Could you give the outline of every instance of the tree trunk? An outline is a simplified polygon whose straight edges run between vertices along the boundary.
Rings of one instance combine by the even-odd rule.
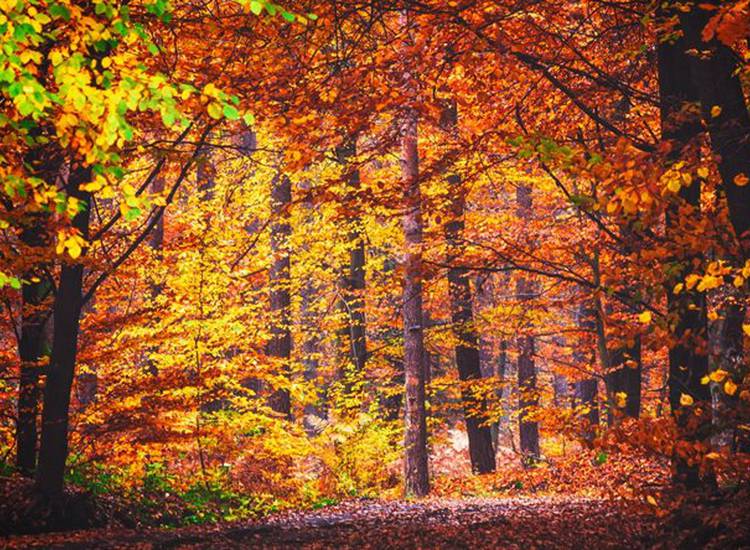
[[[347,332],[346,339],[349,343],[348,350],[352,365],[357,373],[363,373],[366,366],[367,353],[366,348],[366,327],[364,294],[366,286],[365,271],[365,246],[361,214],[356,208],[357,194],[360,187],[360,173],[358,167],[350,165],[351,160],[356,154],[356,136],[350,136],[336,151],[338,161],[345,167],[348,190],[347,207],[352,213],[348,221],[349,228],[348,234],[349,261],[344,278],[342,277],[344,312],[348,321],[346,328]]]
[[[164,214],[159,219],[149,235],[148,243],[156,259],[160,261],[163,259],[164,231]],[[149,293],[153,308],[156,309],[156,305],[155,300],[160,296],[163,291],[163,283],[155,278],[153,276],[149,282]],[[146,351],[146,370],[153,376],[158,375],[158,368],[150,354],[155,354],[158,350],[158,346],[150,346]],[[155,194],[161,194],[164,190],[164,180],[161,176],[157,176],[153,181],[151,188],[151,192]]]
[[[321,336],[319,326],[320,317],[315,306],[320,292],[320,287],[315,277],[310,276],[301,289],[300,321],[302,337],[301,350],[301,361],[304,371],[304,380],[315,388],[315,402],[305,404],[304,411],[303,424],[308,436],[314,436],[321,432],[326,414],[322,401],[322,394],[323,388],[319,388],[318,379],[318,372],[320,364],[320,352]],[[306,211],[306,221],[310,224],[314,224],[315,220],[314,205],[309,187],[309,183],[305,182],[305,197],[302,203]]]
[[[405,494],[409,496],[425,496],[429,491],[425,391],[425,361],[422,293],[422,224],[421,201],[418,166],[417,131],[417,112],[410,108],[406,113],[402,125],[402,153],[401,162],[404,193],[404,212],[402,222],[405,239],[403,303],[402,310],[404,337],[405,406],[404,464]]]
[[[704,343],[707,336],[707,317],[704,293],[688,290],[675,295],[673,288],[676,283],[684,281],[685,276],[690,273],[692,260],[697,257],[694,253],[687,251],[674,258],[678,269],[672,269],[672,276],[667,282],[667,299],[674,341],[669,350],[669,402],[681,432],[679,438],[689,443],[707,438],[710,427],[710,386],[700,383],[708,370],[708,359]],[[669,161],[698,159],[696,139],[702,131],[700,118],[686,114],[684,107],[700,99],[695,83],[695,65],[685,52],[689,44],[684,39],[680,38],[670,42],[660,40],[657,47],[662,139],[670,145]],[[694,487],[700,484],[698,466],[690,464],[688,458],[676,451],[673,459],[674,481],[689,487]],[[666,223],[668,240],[673,243],[682,226],[681,213],[679,205],[668,208]],[[700,183],[696,180],[693,184],[680,190],[679,200],[696,209],[700,209]],[[688,396],[695,403],[687,405],[683,395]],[[662,12],[661,16],[670,15]]]
[[[702,116],[710,137],[712,151],[717,159],[723,190],[727,200],[730,219],[739,242],[742,260],[750,260],[750,186],[747,182],[750,177],[750,117],[740,76],[739,57],[729,48],[714,37],[709,41],[703,41],[702,34],[707,22],[716,12],[711,9],[722,4],[716,0],[710,0],[679,14],[687,48],[710,52],[705,55],[689,55],[692,80],[700,100]],[[730,348],[742,354],[742,334],[731,330],[725,334],[724,343]],[[736,424],[747,424],[748,418],[738,418]],[[742,291],[747,297],[747,284]],[[732,337],[732,342],[728,341],[726,337]],[[742,446],[747,447],[746,439]]]
[[[45,277],[33,270],[28,270],[23,277],[20,337],[19,343],[20,373],[18,395],[16,437],[16,465],[20,473],[27,477],[32,477],[36,467],[37,455],[37,424],[39,400],[39,380],[45,341],[44,326],[49,314],[43,306],[44,299],[50,286]],[[32,247],[40,247],[46,244],[41,224],[35,223],[21,232],[21,239],[25,245]]]
[[[536,347],[535,338],[532,334],[526,334],[518,337],[518,370],[519,404],[520,411],[519,422],[520,447],[525,465],[532,463],[540,458],[538,422],[529,419],[529,412],[533,413],[538,406],[538,398],[536,384],[537,373],[534,356]],[[525,221],[531,217],[532,201],[531,188],[522,185],[517,188],[517,216]],[[534,298],[534,284],[524,276],[517,280],[516,293],[520,302],[528,302]]]
[[[448,278],[451,307],[452,328],[457,341],[455,348],[455,360],[462,386],[461,391],[466,428],[468,437],[471,466],[474,473],[484,474],[495,470],[495,458],[490,427],[484,423],[487,405],[484,399],[477,401],[472,394],[470,383],[482,378],[480,360],[479,339],[474,322],[473,309],[473,298],[467,269],[462,267],[449,267]],[[451,219],[445,226],[445,235],[448,246],[449,262],[460,263],[463,255],[463,243],[465,196],[465,190],[459,175],[453,174],[447,178],[449,184]],[[457,116],[455,101],[448,108],[450,112],[451,127],[455,128]]]
[[[582,417],[586,424],[583,429],[583,439],[591,444],[596,436],[600,421],[598,394],[598,380],[592,377],[575,382],[572,404],[574,408],[582,407]],[[582,332],[592,332],[596,331],[597,317],[596,308],[585,301],[580,305],[576,315],[579,328]],[[586,340],[580,341],[573,355],[574,362],[579,365],[586,365],[594,371],[596,353],[593,348],[588,354],[584,351],[589,347],[585,345]]]
[[[743,176],[750,179],[750,118],[737,69],[738,58],[731,49],[714,39],[704,43],[701,35],[707,22],[716,12],[694,5],[692,10],[678,12],[685,38],[680,54],[687,49],[695,49],[700,52],[709,51],[707,55],[682,56],[689,65],[689,71],[696,94],[701,104],[702,117],[708,129],[712,150],[718,159],[718,165],[729,208],[730,218],[736,234],[741,244],[744,259],[750,258],[750,188]],[[702,6],[719,6],[721,2],[714,0],[707,0]],[[688,89],[689,83],[681,82],[683,90]],[[715,115],[717,106],[721,111]]]
[[[291,234],[290,218],[291,198],[291,181],[286,175],[278,174],[272,180],[271,203],[271,215],[275,217],[274,222],[271,226],[271,248],[273,256],[269,277],[270,287],[270,309],[272,317],[271,337],[267,347],[267,353],[278,366],[279,373],[287,383],[290,375],[290,365],[292,342],[290,319],[290,261],[289,242]],[[291,420],[291,403],[289,390],[285,388],[275,388],[269,399],[271,409]]]
[[[613,396],[619,393],[624,393],[626,397],[625,405],[622,410],[625,417],[638,419],[640,415],[641,400],[642,367],[640,338],[637,338],[633,346],[623,346],[609,352],[610,370],[605,377],[608,395]],[[610,426],[614,423],[615,417],[614,412],[610,406],[608,410],[607,421]]]
[[[40,362],[49,344],[45,331],[45,326],[51,314],[51,306],[43,304],[52,286],[43,266],[32,264],[23,274],[20,335],[18,345],[20,364],[17,409],[16,440],[16,466],[22,475],[32,477],[36,467],[38,438],[37,427],[40,394],[39,381],[42,368]],[[29,150],[23,162],[30,171],[49,185],[53,185],[61,172],[62,157],[57,150],[47,145],[37,145]],[[27,249],[26,254],[32,257],[34,249],[40,250],[49,244],[50,239],[47,226],[49,216],[44,213],[31,213],[22,223],[20,239]],[[38,138],[45,132],[41,126],[37,126],[30,131],[31,137]]]
[[[62,493],[65,466],[68,450],[69,411],[76,360],[82,302],[83,264],[65,261],[61,269],[54,306],[54,333],[51,359],[45,385],[39,458],[35,487],[38,493],[47,498],[55,498]],[[90,193],[79,190],[80,185],[89,181],[91,177],[91,168],[80,168],[71,172],[67,188],[68,195],[78,199],[87,207],[75,216],[72,225],[87,239],[90,214]]]

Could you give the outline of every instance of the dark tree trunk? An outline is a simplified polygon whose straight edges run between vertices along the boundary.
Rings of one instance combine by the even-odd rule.
[[[23,476],[33,477],[37,461],[37,445],[38,441],[37,424],[39,412],[41,360],[50,343],[45,333],[45,326],[51,314],[51,304],[43,304],[53,285],[45,273],[44,265],[32,264],[23,274],[20,335],[18,344],[20,364],[17,410],[16,439],[16,465]],[[45,145],[38,145],[30,149],[24,160],[26,166],[33,174],[52,186],[59,175],[62,164],[62,157],[57,150]],[[40,251],[49,244],[48,215],[41,213],[32,213],[22,223],[20,238],[26,248],[25,255],[33,259],[36,250]],[[46,131],[38,125],[29,133],[35,138],[39,137]]]
[[[422,263],[422,226],[421,197],[419,180],[417,138],[417,113],[409,108],[402,124],[402,154],[401,161],[404,192],[404,212],[402,220],[405,241],[403,303],[402,309],[404,340],[405,403],[404,466],[405,495],[410,496],[425,496],[429,491],[425,391],[425,360],[422,291],[423,268]]]
[[[582,434],[585,441],[592,443],[597,434],[600,422],[598,392],[598,380],[594,377],[578,381],[574,385],[574,390],[572,404],[574,408],[582,407],[585,411],[580,417],[586,422]],[[583,333],[592,333],[596,331],[597,317],[596,307],[585,301],[580,306],[576,315],[579,328]],[[579,340],[579,344],[573,358],[577,365],[587,365],[593,372],[595,367],[596,353],[592,345],[590,353],[585,352],[590,347],[586,345],[587,339]]]
[[[718,167],[727,201],[730,219],[739,242],[742,260],[750,260],[750,186],[747,182],[750,177],[750,117],[740,77],[739,57],[728,47],[715,38],[707,42],[703,41],[702,33],[709,20],[716,12],[711,9],[722,4],[717,0],[710,0],[699,5],[694,5],[691,10],[679,14],[687,48],[708,53],[704,55],[689,55],[692,80],[701,104],[702,117],[710,135],[711,148],[718,160]],[[724,337],[733,337],[733,342],[723,341],[729,348],[742,352],[742,335],[730,330]],[[748,418],[738,418],[738,424],[747,424]]]
[[[640,415],[641,401],[642,369],[640,338],[636,338],[634,345],[617,348],[609,352],[610,370],[605,377],[608,395],[612,396],[623,392],[626,396],[625,407],[621,410],[625,417],[638,419]],[[610,426],[614,423],[615,417],[614,412],[610,406],[608,410],[607,421]]]
[[[744,337],[743,326],[746,314],[746,306],[734,296],[730,296],[722,308],[722,319],[716,322],[719,326],[718,342],[719,346],[718,355],[716,359],[716,367],[728,373],[728,378],[734,381],[738,386],[741,382],[744,369]],[[721,444],[729,443],[734,451],[745,452],[750,452],[750,434],[742,426],[747,424],[747,420],[742,414],[743,408],[738,395],[727,395],[723,388],[724,380],[713,389],[714,426],[719,430],[717,436]]]
[[[534,355],[536,345],[535,338],[531,333],[518,337],[518,368],[519,406],[520,410],[519,421],[520,449],[525,463],[532,463],[540,458],[539,435],[538,422],[529,419],[529,412],[533,413],[538,406],[538,398],[536,385],[537,377]],[[531,188],[520,185],[517,189],[517,216],[525,221],[531,217],[532,201]],[[528,302],[533,299],[535,291],[533,282],[522,276],[517,283],[516,293],[520,302]]]
[[[686,49],[695,49],[700,52],[709,51],[708,55],[696,55],[682,56],[689,65],[689,72],[683,73],[691,76],[695,91],[690,98],[700,100],[703,120],[708,128],[712,150],[718,159],[718,165],[729,208],[730,218],[736,234],[740,241],[744,259],[750,259],[750,185],[743,184],[742,175],[750,179],[750,118],[738,72],[738,58],[733,51],[714,38],[707,43],[702,40],[701,34],[708,21],[716,12],[695,5],[690,11],[678,11],[685,40],[679,53],[683,54]],[[708,7],[721,5],[718,0],[709,0],[701,4]],[[711,112],[716,106],[721,110],[717,117]],[[680,81],[683,90],[688,89],[689,83]]]
[[[155,258],[160,262],[163,258],[164,232],[164,214],[159,219],[149,235],[148,244],[153,253]],[[155,300],[160,296],[163,291],[163,283],[154,277],[151,277],[149,284],[149,293],[153,308],[156,309],[156,305]],[[154,346],[150,346],[146,351],[146,370],[153,376],[158,375],[158,368],[151,355],[158,351],[158,347]],[[155,194],[161,194],[164,190],[164,180],[161,176],[157,176],[154,180],[151,187],[151,192]]]
[[[669,349],[669,402],[681,431],[680,438],[689,442],[706,439],[710,428],[710,388],[700,381],[708,372],[708,357],[706,352],[707,324],[705,294],[689,290],[675,294],[672,287],[690,273],[692,260],[698,257],[694,252],[687,251],[676,256],[675,263],[679,269],[672,269],[672,277],[667,282],[668,309],[673,325],[674,344]],[[685,105],[701,100],[696,84],[695,66],[685,52],[689,45],[685,40],[679,38],[671,42],[660,41],[657,47],[661,114],[662,140],[670,144],[670,153],[668,161],[698,159],[696,139],[702,131],[700,119],[686,113]],[[676,452],[673,460],[675,481],[692,488],[700,483],[698,467]],[[672,237],[681,232],[683,210],[674,205],[667,212],[667,234],[669,242],[675,242]],[[678,200],[696,209],[700,209],[700,184],[697,180],[691,186],[681,188]],[[684,405],[683,394],[695,401],[691,406]],[[671,14],[659,13],[664,16]]]
[[[574,406],[584,406],[587,410],[581,417],[586,420],[586,426],[583,432],[583,436],[584,440],[590,443],[594,440],[599,422],[598,383],[597,378],[590,378],[576,382],[574,388]]]
[[[68,451],[68,433],[71,392],[76,362],[82,299],[83,263],[71,263],[68,259],[62,265],[54,306],[54,333],[51,359],[45,385],[39,458],[35,487],[38,493],[47,498],[55,498],[61,494]],[[90,194],[79,189],[80,185],[90,180],[92,171],[88,168],[72,170],[66,190],[69,196],[79,199],[86,208],[73,218],[73,226],[87,239],[90,214]]]
[[[364,294],[366,286],[365,271],[365,264],[366,260],[364,234],[362,224],[361,215],[356,206],[358,200],[357,195],[360,185],[360,172],[358,167],[351,165],[351,160],[356,154],[356,136],[350,136],[345,143],[337,149],[337,159],[344,166],[348,190],[347,197],[347,207],[352,213],[348,221],[348,237],[349,261],[345,274],[342,278],[344,311],[347,321],[346,328],[347,332],[346,339],[349,343],[348,354],[357,373],[364,372],[367,357],[366,344],[366,327]]]
[[[448,273],[452,327],[457,340],[455,351],[455,360],[462,386],[462,398],[472,471],[481,474],[495,471],[495,456],[493,447],[491,430],[484,417],[487,407],[485,400],[477,401],[473,395],[470,386],[471,382],[482,378],[480,361],[479,338],[474,324],[473,307],[473,298],[467,269],[462,267],[450,267]],[[450,263],[460,263],[463,255],[463,236],[464,226],[465,192],[460,176],[453,174],[448,177],[450,198],[451,220],[444,226]],[[448,109],[450,113],[450,126],[454,128],[457,122],[456,106],[454,102]]]
[[[320,361],[320,350],[321,336],[319,326],[319,316],[315,306],[320,294],[320,289],[315,277],[310,276],[301,289],[300,322],[302,335],[301,351],[302,355],[301,360],[304,371],[304,377],[307,382],[316,388],[315,401],[305,405],[303,423],[308,437],[320,433],[326,414],[322,397],[322,389],[318,391],[318,373]],[[314,223],[315,219],[314,206],[309,186],[306,182],[303,205],[307,213],[306,218],[308,223]]]
[[[286,175],[278,174],[272,180],[271,203],[271,215],[275,217],[271,229],[271,248],[273,256],[269,277],[270,287],[270,310],[272,317],[271,338],[267,346],[267,353],[277,363],[281,375],[287,379],[290,375],[290,365],[292,342],[290,319],[290,259],[289,242],[291,234],[290,218],[291,196],[291,181]],[[291,403],[289,390],[285,388],[275,388],[269,399],[269,405],[274,411],[291,419]]]
[[[44,326],[49,314],[43,303],[50,285],[48,280],[40,273],[30,270],[25,273],[23,277],[21,322],[19,347],[20,365],[16,434],[16,466],[22,475],[32,477],[36,467],[37,453],[37,424],[39,401],[39,382],[41,363],[45,341]],[[26,228],[22,231],[21,238],[25,245],[32,247],[42,247],[45,243],[43,222]]]

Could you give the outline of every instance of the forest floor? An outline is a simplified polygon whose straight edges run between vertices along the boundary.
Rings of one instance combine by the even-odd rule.
[[[259,521],[168,530],[160,529],[125,530],[121,529],[97,529],[67,533],[13,537],[0,541],[5,548],[340,548],[671,548],[735,548],[742,547],[743,541],[724,539],[725,527],[719,526],[682,540],[673,537],[674,519],[660,518],[641,507],[623,501],[557,496],[558,497],[508,498],[428,499],[421,501],[397,501],[355,500],[315,511],[279,513]],[[683,516],[680,523],[691,520]]]

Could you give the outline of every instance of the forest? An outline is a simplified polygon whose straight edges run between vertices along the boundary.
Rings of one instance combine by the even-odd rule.
[[[733,548],[750,547],[750,287],[750,0],[0,0],[0,546],[11,548]]]

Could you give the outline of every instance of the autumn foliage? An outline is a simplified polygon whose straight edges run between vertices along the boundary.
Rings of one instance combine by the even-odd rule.
[[[320,508],[353,498],[563,495],[633,501],[644,514],[666,517],[692,488],[714,493],[747,484],[750,442],[749,324],[746,320],[750,274],[749,2],[712,2],[369,2],[98,0],[93,2],[0,0],[0,291],[4,331],[0,337],[0,454],[4,474],[22,484],[5,531],[69,527],[65,494],[93,495],[124,523],[166,525],[238,520],[288,508]]]

